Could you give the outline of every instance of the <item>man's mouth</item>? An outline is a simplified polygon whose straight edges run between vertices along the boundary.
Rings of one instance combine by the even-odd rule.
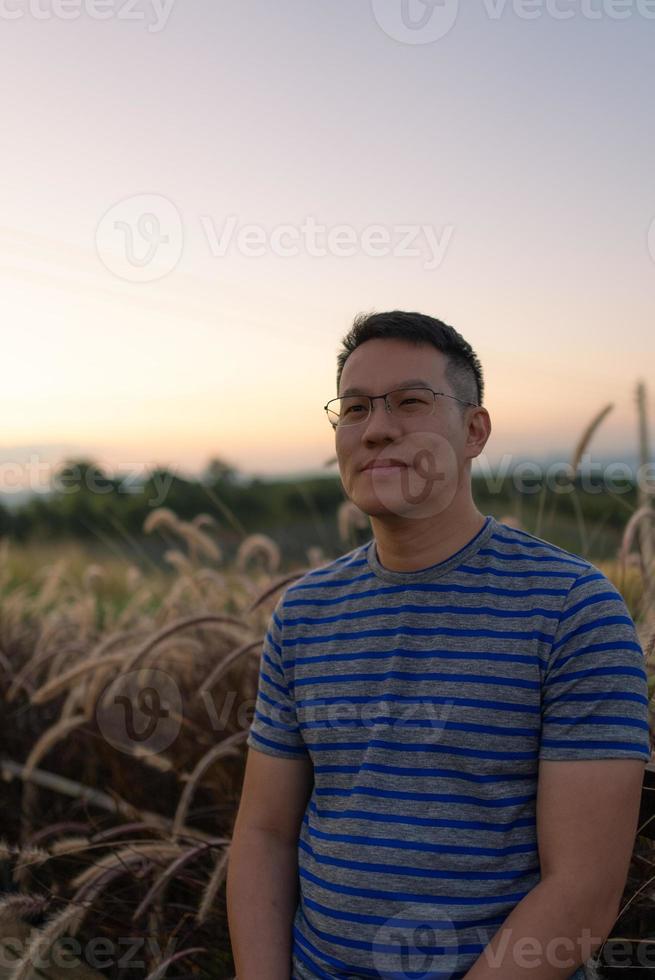
[[[376,460],[371,462],[364,467],[363,466],[363,471],[381,470],[386,471],[400,468],[404,468],[408,465],[402,461],[390,459],[391,460]]]

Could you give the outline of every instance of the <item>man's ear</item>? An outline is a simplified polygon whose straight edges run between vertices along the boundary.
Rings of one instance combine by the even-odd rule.
[[[471,409],[468,421],[468,430],[466,443],[470,453],[471,458],[478,456],[483,451],[491,433],[491,419],[487,409],[481,406]]]

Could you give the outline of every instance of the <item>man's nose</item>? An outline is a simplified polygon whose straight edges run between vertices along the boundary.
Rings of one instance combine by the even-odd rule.
[[[391,429],[395,430],[397,427],[397,420],[387,408],[384,398],[381,396],[374,396],[371,400],[371,410],[368,418],[363,424],[363,437],[368,438],[375,437]]]

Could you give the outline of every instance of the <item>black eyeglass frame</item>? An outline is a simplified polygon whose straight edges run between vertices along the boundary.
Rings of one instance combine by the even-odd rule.
[[[348,427],[357,425],[369,420],[371,414],[374,400],[382,398],[384,402],[387,412],[392,415],[390,405],[387,400],[388,396],[398,391],[409,391],[414,390],[421,391],[425,390],[430,391],[433,395],[433,407],[430,415],[434,414],[434,407],[437,395],[450,398],[468,406],[479,407],[477,403],[463,400],[447,393],[435,390],[425,386],[420,386],[413,385],[404,387],[392,389],[386,393],[374,396],[366,395],[339,396],[328,401],[324,407],[327,415],[330,406],[333,403],[347,397],[365,397],[369,399],[369,408],[367,416],[355,422],[348,423]],[[328,414],[327,416],[332,428],[336,430],[338,423],[333,423]]]

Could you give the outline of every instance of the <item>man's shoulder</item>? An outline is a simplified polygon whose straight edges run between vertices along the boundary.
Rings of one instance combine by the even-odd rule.
[[[572,572],[577,568],[580,574],[599,571],[590,561],[577,554],[529,532],[497,520],[494,532],[488,544],[494,555],[499,558],[512,557],[528,562],[532,561],[536,567],[552,568],[554,570],[561,568]]]
[[[370,541],[356,547],[345,554],[326,563],[310,569],[288,586],[282,598],[285,603],[301,598],[303,594],[319,589],[329,590],[353,582],[358,576],[367,574],[367,551]]]

